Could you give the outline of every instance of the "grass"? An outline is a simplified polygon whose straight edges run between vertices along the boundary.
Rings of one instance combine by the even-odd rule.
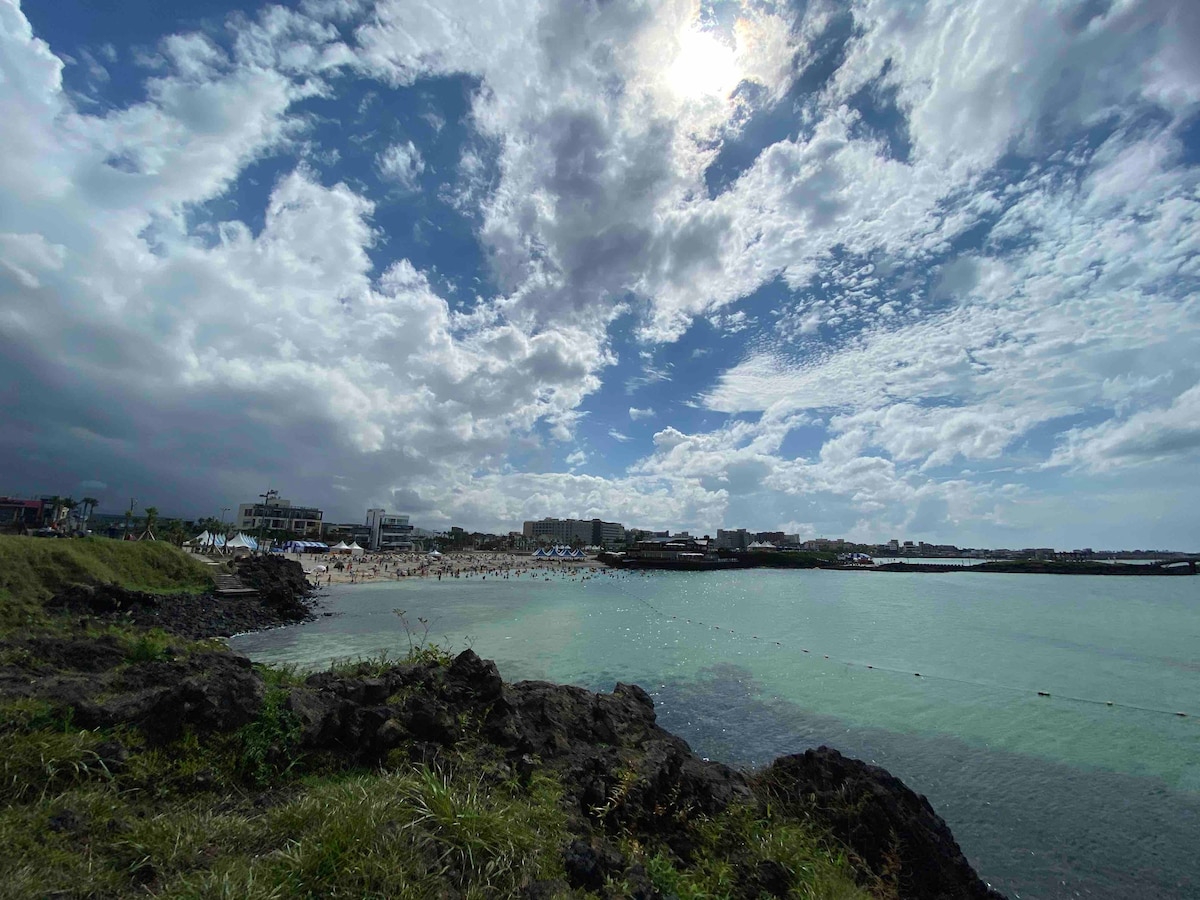
[[[888,897],[882,885],[873,885],[870,891],[856,883],[850,861],[845,852],[816,829],[804,823],[786,819],[768,812],[764,814],[749,806],[735,806],[713,818],[700,818],[693,822],[693,833],[698,839],[694,865],[683,867],[668,851],[643,847],[635,841],[627,841],[623,849],[629,857],[642,863],[655,887],[667,895],[674,895],[683,900],[715,900],[733,896],[762,863],[776,864],[785,873],[788,886],[787,897],[808,900],[863,900],[872,897]]]
[[[0,802],[40,801],[72,785],[110,778],[111,773],[95,749],[105,740],[96,732],[73,727],[69,716],[64,717],[45,702],[32,699],[19,699],[0,706]]]
[[[561,788],[554,779],[539,774],[524,791],[484,782],[480,776],[409,765],[399,770],[306,779],[274,804],[261,804],[229,792],[213,803],[213,796],[175,797],[172,802],[113,780],[69,785],[34,802],[14,804],[0,812],[0,864],[6,873],[5,897],[84,896],[130,896],[136,894],[187,898],[428,897],[444,895],[449,885],[464,898],[512,896],[522,883],[561,875],[560,845],[566,820],[560,808]]]
[[[96,537],[76,539],[45,539],[0,535],[0,630],[9,631],[17,627],[43,624],[42,603],[62,590],[73,585],[116,583],[131,589],[161,593],[200,592],[211,588],[212,583],[205,566],[170,544],[159,542],[125,542]]]
[[[299,741],[300,725],[297,716],[286,708],[287,691],[280,687],[272,687],[267,693],[257,719],[240,728],[235,736],[241,746],[237,764],[238,773],[244,778],[261,787],[286,778],[300,761]]]

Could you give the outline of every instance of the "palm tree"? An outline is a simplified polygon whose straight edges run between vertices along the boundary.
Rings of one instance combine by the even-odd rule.
[[[182,546],[183,543],[187,536],[182,521],[178,519],[171,519],[164,523],[167,539],[176,546]]]
[[[155,523],[158,512],[157,507],[145,507],[145,531],[142,537],[143,539],[148,536],[151,540],[155,540],[152,530]]]
[[[123,539],[130,539],[129,537],[133,516],[133,512],[132,507],[125,511],[125,526]]]
[[[84,512],[83,516],[86,524],[86,522],[98,504],[98,499],[91,497],[85,497],[81,502],[84,508]]]
[[[223,534],[226,528],[225,524],[215,517],[204,517],[197,523],[197,527],[203,531],[207,531],[212,534]]]
[[[61,507],[62,499],[60,495],[54,495],[49,500],[52,508],[50,522],[48,523],[43,522],[43,525],[47,524],[52,525],[57,524],[59,517],[59,511]]]

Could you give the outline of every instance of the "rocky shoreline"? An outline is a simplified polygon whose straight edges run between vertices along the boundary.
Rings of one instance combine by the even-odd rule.
[[[75,632],[9,638],[0,663],[0,702],[39,705],[75,728],[97,729],[106,737],[91,750],[106,778],[121,778],[135,752],[179,746],[180,740],[218,747],[268,722],[276,728],[258,763],[262,771],[284,773],[318,760],[324,771],[380,771],[402,759],[417,765],[478,768],[481,789],[548,774],[560,786],[567,827],[561,842],[561,876],[522,884],[519,893],[528,898],[593,895],[667,899],[630,847],[659,847],[681,866],[701,865],[706,824],[736,814],[814,829],[847,854],[861,886],[873,897],[1000,899],[977,877],[946,825],[926,800],[885,771],[823,747],[778,759],[763,770],[746,773],[697,757],[684,740],[657,726],[652,699],[637,685],[619,684],[608,694],[542,682],[503,683],[494,663],[468,650],[451,659],[430,647],[402,664],[362,664],[303,676],[273,674],[226,650],[184,644],[190,639],[291,622],[312,616],[311,588],[282,560],[247,565],[241,577],[261,590],[257,598],[161,597],[112,587],[73,588],[54,597],[48,608],[69,612],[79,628]],[[733,846],[730,897],[788,896],[791,873],[774,857]],[[180,637],[179,643],[131,651],[128,636],[83,634],[90,623],[117,622],[156,627]],[[184,792],[209,790],[216,776],[205,767],[188,774]],[[89,825],[77,810],[56,812],[87,840]],[[277,787],[259,781],[257,790],[269,793]]]
[[[239,596],[150,593],[128,590],[115,585],[76,585],[56,595],[46,603],[47,609],[96,618],[101,621],[122,622],[145,628],[159,628],[189,640],[228,636],[308,621],[317,615],[316,590],[304,577],[301,567],[293,562],[269,556],[244,558],[235,562],[237,575],[246,586],[254,589],[257,593]]]

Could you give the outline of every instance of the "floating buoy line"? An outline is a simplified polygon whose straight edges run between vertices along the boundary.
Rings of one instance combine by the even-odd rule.
[[[886,666],[832,657],[826,654],[818,654],[824,659],[847,667],[881,671],[902,675],[911,675],[926,681],[935,680],[1009,692],[1018,695],[1034,695],[1040,698],[1139,711],[1195,720],[1199,718],[1195,713],[1172,710],[1110,700],[1100,700],[1042,690],[1034,690],[997,683],[985,682],[942,675],[933,675]],[[746,634],[739,635],[733,629],[687,617],[666,613],[644,598],[622,589],[627,597],[646,606],[657,616],[665,620],[685,623],[727,633],[738,639],[748,639]],[[781,641],[750,634],[748,640],[759,641],[762,645],[783,648]],[[801,653],[816,656],[809,648],[799,648]]]

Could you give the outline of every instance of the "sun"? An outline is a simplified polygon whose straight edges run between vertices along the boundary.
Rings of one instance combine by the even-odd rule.
[[[680,39],[680,48],[678,54],[665,72],[667,84],[676,95],[682,98],[694,100],[727,97],[742,79],[734,49],[726,45],[710,32],[689,28]]]

